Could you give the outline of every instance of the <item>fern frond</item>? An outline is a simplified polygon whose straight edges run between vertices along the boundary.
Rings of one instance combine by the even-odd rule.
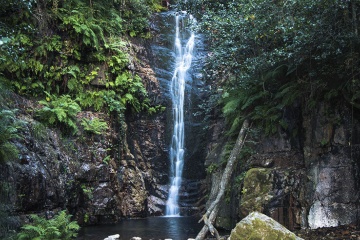
[[[239,103],[240,105],[241,99],[239,98],[234,98],[232,99],[227,102],[226,103],[223,108],[223,114],[224,112],[225,116],[227,116],[233,113],[239,108]]]
[[[1,110],[0,113],[0,162],[3,162],[15,159],[17,159],[18,155],[18,149],[13,143],[9,142],[13,139],[21,138],[18,134],[19,122],[20,121],[15,118],[15,111],[17,110]]]
[[[53,111],[55,113],[57,121],[62,122],[63,122],[67,119],[67,115],[64,109],[62,108],[56,107],[58,108],[54,108]]]
[[[26,231],[29,235],[36,236],[40,236],[45,232],[45,228],[44,230],[43,226],[26,225],[21,228]]]
[[[250,96],[246,99],[245,103],[241,106],[241,110],[244,110],[250,106],[253,106],[257,100],[262,98],[265,95],[263,94],[265,93],[261,92],[255,95]]]
[[[28,240],[33,240],[37,239],[42,240],[69,240],[77,236],[77,232],[80,228],[78,224],[70,221],[71,215],[67,215],[65,211],[61,211],[59,214],[52,219],[48,220],[45,219],[36,215],[32,215],[33,224],[28,224],[23,226],[21,232],[17,234],[17,239]]]
[[[75,132],[77,128],[75,121],[77,113],[81,110],[80,106],[68,95],[63,95],[59,97],[52,95],[50,97],[51,101],[48,102],[43,100],[39,101],[47,105],[37,111],[37,115],[43,120],[52,125],[58,123],[63,124],[71,129]]]

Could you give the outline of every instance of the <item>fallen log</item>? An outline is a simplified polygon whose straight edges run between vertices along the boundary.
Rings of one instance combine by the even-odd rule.
[[[231,152],[221,179],[220,186],[217,195],[216,199],[211,203],[206,212],[203,216],[198,222],[204,221],[204,226],[197,235],[196,240],[203,240],[208,232],[209,230],[213,236],[215,233],[216,239],[220,239],[218,232],[213,225],[217,215],[219,208],[219,203],[222,198],[223,197],[235,165],[235,162],[244,144],[249,126],[249,121],[245,119],[239,133],[235,144]]]

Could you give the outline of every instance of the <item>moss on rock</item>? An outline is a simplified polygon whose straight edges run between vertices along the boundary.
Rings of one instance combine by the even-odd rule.
[[[249,212],[256,211],[262,212],[264,205],[269,202],[272,197],[271,193],[272,189],[273,175],[271,169],[259,168],[252,168],[247,172],[244,180],[244,184],[242,192],[242,197],[241,201],[240,206],[241,211],[244,216],[248,215]]]
[[[231,232],[229,240],[287,240],[302,240],[293,233],[277,222],[271,218],[265,215],[258,212],[253,212],[238,223],[235,228]]]

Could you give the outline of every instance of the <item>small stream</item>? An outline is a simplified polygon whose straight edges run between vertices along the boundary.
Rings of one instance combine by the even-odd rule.
[[[195,238],[203,225],[203,223],[198,223],[199,217],[150,217],[152,218],[140,219],[122,220],[121,223],[105,225],[84,227],[80,230],[78,240],[101,240],[110,235],[116,234],[120,234],[120,240],[129,240],[133,237],[140,237],[144,240],[158,240],[162,239],[183,240],[190,238]]]

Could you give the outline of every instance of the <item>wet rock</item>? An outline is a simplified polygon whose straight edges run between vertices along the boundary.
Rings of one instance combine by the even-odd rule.
[[[262,139],[257,146],[257,152],[260,153],[270,153],[279,152],[290,151],[292,147],[291,146],[290,138],[288,137],[286,133],[282,132],[282,133],[275,136],[271,136],[267,138]]]
[[[121,198],[122,200],[121,206],[121,210],[124,216],[131,217],[146,217],[146,207],[147,191],[145,185],[144,179],[140,171],[137,167],[133,168],[129,168],[121,167],[118,171],[118,177],[120,185]]]
[[[284,151],[286,152],[272,153],[259,153],[252,155],[248,161],[250,166],[251,167],[255,167],[270,168],[279,167],[283,168],[290,167],[298,167],[300,168],[304,166],[303,156],[300,152],[296,151]]]
[[[271,218],[265,215],[258,212],[252,212],[245,218],[241,220],[231,232],[229,240],[239,240],[241,239],[256,240],[280,239],[287,240],[300,240],[303,238],[298,237],[283,226]]]
[[[164,208],[166,204],[166,202],[165,200],[152,195],[150,196],[149,196],[147,200],[148,206],[148,212],[153,216],[159,216],[163,214]]]
[[[116,235],[111,235],[104,239],[105,240],[115,240],[120,239],[120,235],[118,234],[114,234]]]

